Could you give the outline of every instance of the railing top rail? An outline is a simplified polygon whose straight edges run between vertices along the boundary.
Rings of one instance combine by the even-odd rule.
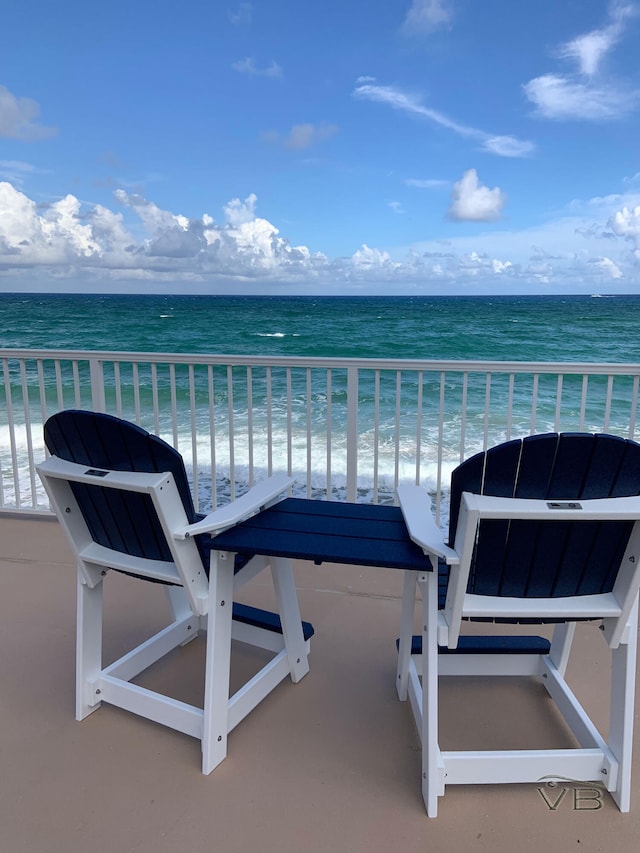
[[[395,370],[477,372],[504,373],[536,373],[640,375],[640,363],[606,362],[597,363],[585,362],[539,362],[480,360],[394,359],[239,355],[231,354],[166,353],[160,352],[45,349],[0,349],[0,359],[51,359],[77,361],[93,360],[111,362],[158,363],[246,366],[329,368],[354,368],[380,370]]]

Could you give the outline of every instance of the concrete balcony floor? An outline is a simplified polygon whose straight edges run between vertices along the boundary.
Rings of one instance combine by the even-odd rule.
[[[395,690],[395,640],[399,623],[401,575],[390,570],[299,563],[295,566],[302,616],[315,625],[310,672],[297,686],[286,680],[230,734],[228,758],[208,777],[201,775],[199,741],[106,705],[82,722],[74,721],[75,570],[69,549],[55,520],[1,516],[0,525],[0,851],[6,853],[97,853],[118,851],[140,853],[280,851],[388,853],[392,851],[461,851],[636,850],[640,831],[640,770],[637,744],[631,814],[622,815],[606,792],[580,784],[449,787],[439,802],[439,818],[428,820],[421,797],[419,741],[408,704],[398,702]],[[564,745],[564,732],[535,683],[469,681],[469,685],[453,680],[441,689],[441,743],[444,748],[494,747],[498,736],[506,746]],[[111,660],[165,624],[168,613],[161,588],[112,573],[106,583],[105,657]],[[598,722],[607,727],[606,646],[593,626],[580,627],[571,665],[576,691]],[[142,682],[196,704],[201,697],[202,642],[195,641],[146,673]],[[269,606],[267,577],[242,590],[247,603]],[[233,654],[234,679],[250,671],[254,653],[240,646]]]

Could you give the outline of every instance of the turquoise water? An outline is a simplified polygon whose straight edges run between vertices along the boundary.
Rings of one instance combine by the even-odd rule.
[[[411,297],[353,297],[335,298],[279,297],[29,296],[0,294],[0,347],[92,349],[261,355],[544,361],[640,362],[640,297]]]
[[[640,363],[640,298],[538,297],[407,297],[311,298],[253,297],[29,296],[0,294],[0,348],[96,350],[263,356],[411,359]],[[219,500],[228,497],[231,479],[242,490],[253,476],[290,467],[303,493],[309,483],[315,495],[326,491],[327,449],[327,403],[331,404],[333,491],[343,494],[346,468],[346,371],[333,368],[330,400],[325,372],[253,368],[250,389],[245,368],[234,368],[231,391],[225,366],[213,368],[214,410],[209,407],[209,380],[206,368],[158,365],[154,377],[148,364],[140,364],[137,375],[124,365],[118,377],[105,365],[107,411],[116,412],[116,386],[120,395],[123,415],[132,419],[138,405],[143,425],[179,447],[191,471],[197,471],[197,488],[206,507],[211,501],[214,488]],[[434,488],[439,453],[445,477],[460,459],[462,392],[460,373],[448,373],[443,431],[436,417],[441,392],[439,372],[403,371],[399,416],[395,370],[381,376],[379,395],[373,370],[360,375],[358,410],[359,447],[365,461],[377,453],[380,476],[377,490],[392,495],[396,467],[401,478],[413,479],[419,464],[421,483]],[[471,373],[466,391],[465,454],[481,448],[488,428],[490,444],[505,438],[506,395],[513,393],[511,435],[527,434],[531,428],[532,375],[517,378],[511,393],[506,373],[492,376],[490,417],[485,421],[486,377]],[[43,454],[39,404],[31,402],[30,427],[8,434],[5,392],[0,383],[0,482],[4,475],[6,500],[11,501],[12,462],[7,453],[12,440],[17,447],[21,482],[28,491],[30,440],[35,458]],[[554,429],[557,376],[539,377],[535,431]],[[611,403],[611,424],[622,433],[630,418],[632,377],[618,377]],[[582,377],[566,376],[562,389],[563,418],[560,429],[575,429],[581,403]],[[61,385],[65,406],[75,405],[72,371],[68,363],[59,376],[45,375],[48,411],[57,410]],[[601,430],[608,377],[592,377],[586,406],[586,429]],[[21,373],[16,365],[9,370],[16,417],[23,389]],[[211,428],[216,434],[216,485],[211,483]],[[34,361],[27,366],[27,379],[36,398],[38,378]],[[83,381],[80,405],[90,407],[89,382]],[[371,499],[372,482],[362,478],[361,499]],[[422,424],[416,422],[418,394],[423,396]],[[416,432],[420,432],[420,460],[416,460]],[[307,382],[311,382],[311,402],[307,405]],[[246,466],[251,451],[253,474]],[[159,412],[157,428],[153,420],[154,408]]]

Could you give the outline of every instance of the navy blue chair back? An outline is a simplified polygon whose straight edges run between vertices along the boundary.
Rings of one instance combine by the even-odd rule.
[[[45,446],[51,454],[63,459],[97,469],[151,473],[172,472],[183,503],[188,522],[193,524],[197,519],[182,457],[172,446],[134,424],[106,414],[80,410],[66,410],[51,416],[44,425]],[[104,546],[133,556],[159,560],[172,560],[171,553],[150,497],[142,494],[75,483],[72,488],[94,541]]]
[[[483,595],[550,597],[596,594],[611,591],[633,526],[626,522],[602,522],[586,523],[483,520],[480,525],[467,592]],[[531,436],[502,444],[467,459],[452,473],[449,542],[454,543],[462,492],[503,497],[516,497],[554,501],[573,501],[640,494],[640,444],[607,434],[551,433]]]

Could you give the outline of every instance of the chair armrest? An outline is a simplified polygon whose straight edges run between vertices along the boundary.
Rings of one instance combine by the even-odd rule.
[[[640,496],[631,496],[590,499],[556,500],[498,497],[486,495],[480,495],[464,492],[462,498],[468,508],[478,513],[480,518],[495,519],[525,519],[537,521],[636,521],[640,518]]]
[[[185,539],[196,534],[207,533],[219,533],[237,524],[276,501],[291,486],[293,479],[284,474],[279,474],[268,478],[252,487],[249,491],[231,503],[212,512],[200,521],[174,531],[173,536],[177,539]]]
[[[429,496],[424,488],[413,485],[403,485],[397,487],[396,492],[403,516],[410,538],[423,549],[424,553],[444,558],[448,565],[457,565],[459,561],[458,553],[444,543],[443,532],[438,528],[432,515]]]

